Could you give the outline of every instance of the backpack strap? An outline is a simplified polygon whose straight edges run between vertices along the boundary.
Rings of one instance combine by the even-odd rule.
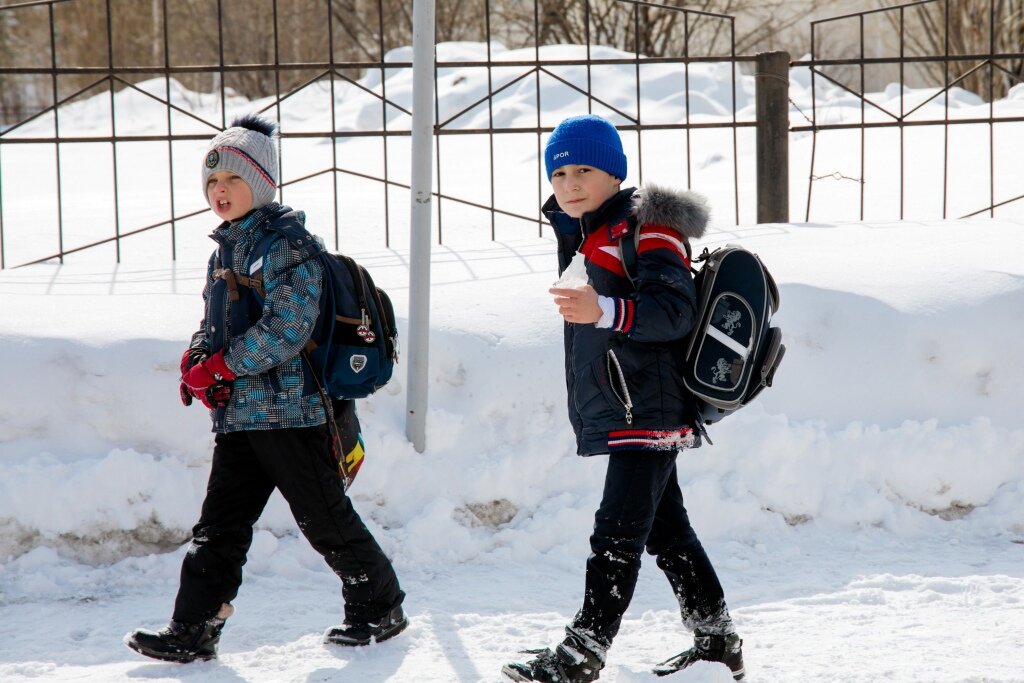
[[[370,344],[377,338],[371,328],[372,322],[367,296],[368,288],[363,270],[354,260],[347,256],[338,254],[338,258],[343,262],[349,271],[356,288],[356,293],[361,313],[361,320],[354,321],[340,316],[336,316],[344,322],[357,322],[357,334]]]
[[[257,273],[248,275],[222,267],[215,268],[214,277],[226,280],[231,302],[238,301],[241,297],[238,287],[247,288],[256,294],[261,303],[266,296],[262,265],[268,256],[271,248],[278,239],[286,238],[299,256],[296,266],[318,256],[323,250],[312,235],[301,223],[291,217],[291,212],[284,214],[268,226],[267,232],[252,250],[252,254],[260,254],[259,260],[250,262],[261,263]]]
[[[228,268],[219,267],[214,270],[213,275],[215,279],[222,279],[226,281],[230,301],[237,302],[242,298],[238,287],[244,287],[256,294],[260,303],[266,298],[266,293],[261,265],[258,273],[252,277]],[[253,253],[262,252],[259,262],[262,264],[266,258],[272,245],[281,235],[270,231],[253,250]]]
[[[361,309],[367,309],[367,285],[361,268],[357,265],[353,259],[340,253],[338,256],[348,269],[357,288],[357,297]]]
[[[220,245],[215,252],[213,267],[214,278],[211,284],[209,305],[208,309],[211,319],[207,330],[209,337],[211,355],[224,348],[226,341],[226,333],[227,327],[225,317],[226,301],[230,294],[225,283],[218,275],[222,268],[225,258],[223,252],[224,246]]]
[[[626,219],[630,230],[620,240],[620,254],[624,269],[631,284],[636,288],[638,249],[640,234],[640,227],[635,216],[631,213]]]
[[[631,214],[626,218],[629,224],[630,232],[626,233],[620,241],[620,257],[627,276],[631,284],[636,288],[638,248],[641,237],[641,228],[635,216]],[[705,247],[703,254],[690,260],[689,270],[695,275],[699,272],[692,263],[707,260],[709,250]],[[690,252],[690,246],[687,238],[683,238],[686,248],[688,257]]]
[[[222,279],[226,281],[230,301],[235,302],[239,301],[241,297],[239,290],[239,286],[250,289],[257,293],[260,299],[265,299],[266,295],[263,279],[262,272],[252,277],[247,276],[237,273],[230,269],[221,267],[214,270],[213,275],[215,279]]]

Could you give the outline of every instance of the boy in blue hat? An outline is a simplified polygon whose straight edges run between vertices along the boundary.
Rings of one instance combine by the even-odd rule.
[[[699,446],[692,400],[679,374],[678,341],[688,335],[696,319],[696,292],[690,269],[691,240],[703,235],[709,215],[705,200],[698,195],[655,187],[620,189],[628,167],[618,132],[607,120],[592,115],[567,118],[552,132],[545,149],[545,166],[554,191],[543,207],[558,240],[559,273],[563,273],[578,254],[582,255],[589,284],[576,288],[555,287],[550,290],[563,317],[569,414],[581,456],[610,454],[603,495],[596,515],[586,573],[583,605],[567,628],[564,640],[554,649],[531,650],[532,660],[507,664],[502,671],[509,680],[554,683],[588,683],[597,679],[633,593],[644,549],[656,557],[679,602],[684,626],[694,633],[694,646],[656,667],[657,675],[673,673],[699,661],[724,662],[736,680],[744,678],[741,641],[735,632],[718,577],[688,519],[677,478],[676,459],[679,450]],[[626,240],[637,246],[635,282],[625,271],[620,249]]]
[[[396,636],[409,624],[401,608],[404,597],[392,564],[354,509],[333,457],[327,411],[301,353],[310,338],[319,315],[324,273],[318,259],[306,259],[285,239],[276,239],[264,254],[256,248],[275,226],[305,222],[305,214],[274,202],[277,186],[276,124],[253,114],[239,118],[211,140],[203,159],[202,188],[208,203],[221,222],[210,237],[218,244],[209,260],[204,291],[204,318],[181,359],[180,397],[186,407],[196,399],[209,409],[215,435],[209,483],[191,545],[182,562],[179,588],[170,623],[160,631],[138,629],[125,636],[125,643],[140,654],[160,660],[183,662],[214,658],[225,621],[235,612],[232,603],[242,582],[242,570],[253,536],[253,527],[276,488],[289,505],[300,530],[340,579],[345,609],[344,623],[325,632],[325,642],[347,646],[364,645]],[[251,294],[240,293],[259,279],[265,291],[260,306]]]

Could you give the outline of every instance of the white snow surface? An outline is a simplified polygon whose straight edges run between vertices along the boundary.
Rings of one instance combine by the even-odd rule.
[[[600,496],[606,457],[578,458],[566,414],[561,323],[547,290],[558,277],[551,232],[508,228],[493,242],[483,220],[451,212],[443,247],[433,246],[427,450],[417,454],[405,437],[406,363],[385,389],[359,403],[368,456],[351,493],[360,514],[397,566],[412,626],[393,641],[353,651],[322,644],[321,632],[342,619],[339,582],[300,534],[277,493],[258,525],[241,589],[216,660],[182,666],[146,660],[121,645],[122,635],[136,627],[160,628],[170,616],[181,561],[204,494],[212,443],[208,415],[198,404],[185,410],[177,397],[178,359],[199,319],[211,215],[180,226],[178,261],[170,261],[165,241],[142,238],[115,265],[110,251],[86,252],[56,263],[0,271],[0,532],[0,681],[406,682],[498,681],[500,667],[522,648],[553,645],[581,602],[589,533]],[[788,349],[774,386],[753,404],[710,429],[715,443],[679,456],[679,477],[690,516],[722,580],[753,683],[888,681],[1024,682],[1024,362],[1024,207],[1010,204],[991,218],[939,220],[910,203],[906,220],[829,221],[763,225],[716,220],[696,249],[738,242],[762,256],[781,287],[781,308],[776,317]],[[669,586],[648,556],[601,681],[703,683],[731,681],[724,667],[707,663],[661,680],[649,668],[689,645]],[[343,245],[393,297],[407,343],[409,243],[401,234],[386,248],[375,225],[344,232]],[[5,217],[40,214],[35,236],[7,237],[8,250],[41,238],[53,202],[52,187],[28,182],[44,162],[18,147],[4,158],[5,204]],[[690,78],[708,81],[693,115],[720,116],[730,108],[717,65],[691,66]],[[953,200],[988,191],[988,155],[970,155],[964,135],[953,152],[966,168]],[[98,130],[104,96],[66,106],[69,129]],[[680,115],[667,78],[651,76],[644,89],[652,111]],[[328,236],[329,195],[310,192],[300,198],[314,230]],[[537,184],[535,158],[521,152],[507,167],[523,169],[510,193],[528,197]],[[350,90],[338,92],[339,113],[354,129],[372,105]],[[454,72],[443,106],[474,101],[481,71],[468,71],[462,95]],[[503,116],[529,118],[529,92],[501,99]],[[138,133],[163,120],[143,107],[117,126]],[[954,89],[950,108],[962,116],[985,103]],[[65,189],[72,205],[100,181],[87,175]],[[138,205],[165,200],[166,181],[131,196]],[[581,113],[568,102],[545,96],[547,117]],[[833,114],[859,118],[860,110],[836,90]],[[441,50],[476,60],[483,46],[459,43]],[[1007,168],[997,176],[1001,187],[1020,186],[1022,170]],[[387,92],[397,97],[409,74],[396,69]],[[145,177],[145,155],[125,155],[124,163]],[[712,183],[707,196],[728,215],[728,200]],[[807,78],[793,71],[794,99],[800,103]],[[832,201],[839,211],[855,206],[856,196],[839,194]],[[1018,92],[997,107],[1020,112],[1024,103]],[[628,74],[609,73],[608,79],[630,95]],[[181,91],[192,108],[213,103]],[[879,101],[899,96],[893,87],[872,95]],[[752,107],[746,82],[742,81],[740,105]],[[891,150],[883,145],[873,151],[876,164]],[[236,100],[238,112],[261,106]]]

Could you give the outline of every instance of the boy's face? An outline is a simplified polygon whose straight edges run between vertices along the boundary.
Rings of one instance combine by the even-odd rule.
[[[567,214],[575,218],[598,208],[618,191],[621,181],[604,171],[587,165],[566,165],[558,168],[553,172],[551,180],[554,194],[559,207]]]
[[[253,203],[252,192],[247,183],[235,173],[225,170],[221,170],[213,173],[209,176],[206,187],[207,195],[210,205],[216,215],[223,220],[232,221],[242,217],[252,209]]]

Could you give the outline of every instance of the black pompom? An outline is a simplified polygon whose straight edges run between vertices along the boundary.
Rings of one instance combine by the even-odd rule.
[[[232,121],[231,127],[241,127],[261,133],[269,137],[273,137],[276,133],[278,128],[276,123],[260,116],[254,113],[250,113],[236,118]]]

